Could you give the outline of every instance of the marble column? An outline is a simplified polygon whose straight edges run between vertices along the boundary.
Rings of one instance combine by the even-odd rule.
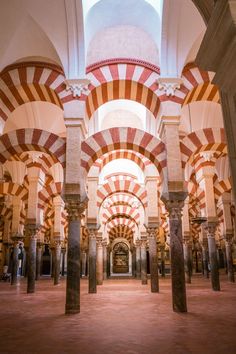
[[[141,239],[141,281],[142,285],[146,285],[147,283],[147,251],[146,246],[147,242],[146,239]]]
[[[132,245],[132,251],[131,249],[132,255],[132,276],[135,277],[136,277],[136,250],[134,245]]]
[[[220,291],[219,269],[219,267],[217,257],[217,253],[215,237],[216,225],[216,221],[214,220],[210,221],[209,217],[208,220],[205,225],[207,233],[208,245],[209,254],[210,268],[211,279],[212,289],[215,291]]]
[[[60,274],[61,256],[61,242],[60,240],[56,241],[58,240],[54,241],[54,285],[58,285],[59,284]]]
[[[157,246],[157,233],[158,229],[154,227],[148,227],[147,230],[149,246],[149,256],[150,270],[151,288],[151,292],[159,292],[159,285],[158,266]]]
[[[97,229],[95,228],[89,228],[89,293],[96,293],[97,291],[96,268],[96,239]]]
[[[65,314],[75,314],[80,312],[80,221],[82,212],[86,209],[86,204],[80,200],[80,194],[70,194],[65,196],[66,203],[66,207],[68,214],[68,242],[67,265],[67,272],[66,293],[66,297]]]
[[[190,234],[185,233],[184,236],[183,250],[184,254],[184,259],[185,275],[185,279],[186,283],[191,283],[192,269],[192,260],[191,256],[192,248],[192,244],[190,240]]]
[[[231,235],[226,235],[225,244],[226,256],[227,266],[228,280],[231,282],[235,282],[234,269],[233,265],[232,250],[232,235],[230,234]]]
[[[43,244],[41,242],[37,242],[36,259],[36,280],[39,280],[41,273],[42,257],[42,252]]]
[[[82,250],[82,255],[81,259],[82,257],[81,262],[82,270],[81,274],[83,278],[84,277],[86,276],[86,270],[87,258],[87,254],[85,249]]]
[[[218,202],[218,207],[222,209],[223,213],[223,235],[225,242],[225,251],[226,265],[228,277],[229,282],[233,282],[235,281],[234,277],[234,273],[232,255],[232,242],[234,234],[231,215],[231,197],[230,193],[223,193]]]
[[[62,256],[62,266],[61,275],[64,276],[65,274],[65,259],[66,249],[64,246],[61,250]]]
[[[107,260],[108,256],[107,258],[107,242],[105,241],[104,240],[102,246],[103,244],[103,279],[106,280],[107,278],[107,262],[108,264]]]
[[[165,245],[161,245],[160,247],[161,259],[161,277],[165,277]]]
[[[96,271],[97,285],[102,285],[103,283],[103,251],[102,238],[98,237],[97,240],[97,249],[96,266]]]
[[[18,266],[19,260],[18,262],[19,246],[19,238],[17,237],[12,237],[13,241],[13,255],[12,266],[11,281],[11,285],[13,285],[17,283]]]
[[[110,265],[110,255],[111,249],[110,251],[110,247],[108,244],[107,249],[107,277],[110,277],[111,272]]]
[[[136,244],[135,242],[136,248],[136,277],[137,279],[141,279],[141,248],[141,244],[140,240],[136,240]]]
[[[204,238],[201,243],[202,249],[203,268],[203,273],[206,278],[209,278],[209,269],[208,265],[209,261],[208,246],[208,242],[207,239]]]
[[[26,233],[28,237],[29,241],[28,251],[27,258],[27,293],[33,293],[35,292],[35,288],[36,268],[36,257],[37,239],[37,235],[40,227],[33,223],[32,224],[28,223],[26,225]]]
[[[176,312],[187,312],[186,290],[185,281],[184,261],[183,248],[182,223],[182,211],[184,204],[184,199],[186,194],[184,192],[180,195],[174,196],[172,200],[165,201],[166,208],[169,213],[170,237],[171,268],[172,292],[172,296],[173,310]]]

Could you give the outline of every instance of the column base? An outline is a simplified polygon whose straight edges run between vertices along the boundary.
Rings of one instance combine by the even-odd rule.
[[[65,311],[65,315],[71,315],[80,313],[80,308],[67,308],[66,306]]]

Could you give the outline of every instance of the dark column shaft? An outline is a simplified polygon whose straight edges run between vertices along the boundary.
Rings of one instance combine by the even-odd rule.
[[[209,257],[208,254],[208,250],[206,246],[203,246],[202,248],[203,264],[203,273],[206,278],[209,278],[209,274],[208,261]]]
[[[62,268],[61,275],[64,276],[65,274],[65,258],[66,250],[64,247],[62,250]]]
[[[191,283],[191,274],[192,276],[191,267],[190,249],[190,248],[187,242],[185,242],[183,246],[184,255],[184,259],[185,275],[185,279],[186,283]]]
[[[142,241],[141,248],[141,281],[142,285],[146,285],[147,283],[147,262],[146,241]]]
[[[135,277],[136,277],[136,251],[134,246],[133,245],[132,252],[132,276]]]
[[[107,258],[107,245],[105,244],[103,244],[103,278],[104,280],[107,279],[107,263],[108,265]]]
[[[58,285],[59,284],[60,274],[61,255],[61,245],[60,241],[59,241],[55,243],[54,258],[54,285]]]
[[[36,258],[36,280],[39,280],[41,273],[42,256],[42,245],[37,245]]]
[[[169,220],[170,228],[170,240],[171,262],[171,266],[172,288],[172,294],[173,310],[177,312],[187,312],[186,293],[185,281],[184,262],[183,250],[182,241],[182,229],[181,212],[181,208],[177,207],[170,210]]]
[[[137,279],[141,279],[141,249],[139,243],[138,245],[136,241],[136,277]]]
[[[89,293],[96,293],[97,291],[96,271],[96,235],[93,233],[91,233],[89,237]]]
[[[67,269],[66,297],[65,314],[75,314],[80,312],[80,219],[70,218],[69,217],[68,242]]]
[[[165,277],[165,246],[161,246],[161,277]]]
[[[18,265],[18,260],[19,246],[18,241],[16,241],[14,242],[13,255],[12,269],[11,280],[11,284],[13,285],[17,283],[17,279]]]
[[[226,241],[226,252],[227,266],[228,276],[228,280],[231,282],[235,282],[234,271],[233,267],[232,250],[232,246],[231,241]]]
[[[28,279],[27,286],[27,293],[33,293],[35,292],[35,288],[36,268],[36,251],[37,239],[36,235],[31,235],[29,242],[28,256],[27,269],[27,281]]]
[[[159,286],[158,267],[157,247],[156,242],[156,236],[155,234],[153,235],[148,237],[149,243],[149,257],[150,267],[151,287],[151,292],[159,292]]]
[[[207,225],[207,233],[208,243],[209,257],[210,263],[211,279],[212,289],[215,291],[220,291],[220,290],[219,269],[217,256],[217,252],[215,238],[215,232],[216,224],[214,223],[210,223],[210,221]]]

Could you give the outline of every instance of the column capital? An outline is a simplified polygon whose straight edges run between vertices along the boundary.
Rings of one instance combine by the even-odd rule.
[[[146,230],[148,235],[148,238],[152,238],[156,239],[158,235],[158,229],[159,225],[157,224],[155,225],[145,225]]]
[[[207,232],[207,237],[213,237],[213,238],[215,237],[215,233],[218,222],[218,218],[216,217],[208,217],[207,221],[203,224],[203,226]]]
[[[37,239],[38,237],[38,235],[42,226],[42,225],[36,223],[34,220],[28,219],[25,226],[26,237],[30,238],[34,238]]]
[[[161,198],[165,205],[167,211],[168,211],[170,220],[171,219],[181,219],[182,215],[182,211],[184,206],[184,201],[187,195],[187,193],[185,192],[173,193],[175,192],[171,193],[168,193],[168,195],[162,195],[162,197]]]
[[[141,246],[141,240],[139,239],[138,238],[135,242],[135,246],[136,248]]]
[[[97,240],[97,236],[98,232],[100,226],[95,225],[91,224],[87,224],[87,228],[89,236],[89,239],[93,239]]]
[[[73,221],[74,220],[79,220],[81,217],[81,215],[87,207],[87,200],[85,200],[81,201],[80,196],[79,194],[67,194],[64,196],[65,200],[65,206],[68,214],[69,220]]]

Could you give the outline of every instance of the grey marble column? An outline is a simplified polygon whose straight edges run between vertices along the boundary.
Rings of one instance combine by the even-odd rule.
[[[228,280],[231,282],[235,282],[234,271],[233,267],[232,250],[232,235],[227,235],[226,238],[225,246],[226,250],[227,269],[228,275]]]
[[[64,276],[65,274],[65,259],[66,249],[64,246],[61,251],[62,255],[62,268],[61,275]]]
[[[77,194],[71,194],[69,195],[65,195],[66,207],[68,214],[68,242],[67,265],[67,272],[66,293],[66,297],[65,314],[75,314],[80,312],[80,225],[81,215],[85,208],[86,208],[86,204],[80,201],[80,196]]]
[[[107,255],[107,242],[105,241],[103,241],[103,279],[106,280],[107,278],[107,263],[108,265],[107,258],[108,258]]]
[[[158,266],[157,246],[157,233],[158,229],[153,227],[148,227],[147,230],[148,239],[149,243],[149,256],[150,270],[151,288],[151,292],[159,292],[159,285]]]
[[[161,245],[160,247],[161,257],[161,277],[165,277],[165,245]]]
[[[134,245],[132,245],[132,251],[131,249],[132,255],[132,276],[135,277],[136,277],[136,250]]]
[[[29,244],[27,258],[27,293],[33,293],[35,292],[35,288],[36,268],[36,255],[37,239],[37,235],[40,227],[35,224],[30,224],[29,222],[26,226],[26,232],[29,239]]]
[[[11,285],[13,285],[17,283],[18,264],[19,263],[18,259],[19,249],[19,241],[18,237],[12,237],[13,241],[13,255],[12,266],[11,281]]]
[[[219,267],[217,257],[217,253],[215,237],[216,223],[216,221],[210,221],[208,220],[205,225],[207,233],[208,245],[209,255],[210,265],[211,279],[212,289],[215,291],[220,291],[219,269]]]
[[[186,290],[185,281],[184,261],[183,250],[182,220],[182,210],[184,205],[184,201],[186,194],[183,192],[176,196],[173,196],[173,200],[165,200],[166,209],[168,210],[169,214],[170,236],[171,269],[172,291],[172,296],[173,310],[176,312],[187,312]]]
[[[86,268],[87,258],[87,254],[85,249],[83,249],[82,252],[81,262],[82,270],[81,275],[82,273],[82,277],[85,277],[86,275]]]
[[[107,277],[110,277],[111,272],[110,267],[110,254],[111,250],[110,252],[110,247],[108,244],[107,249]]]
[[[141,279],[141,247],[140,247],[141,245],[140,240],[136,240],[136,277],[137,279]]]
[[[97,291],[96,269],[96,239],[97,229],[90,228],[89,231],[89,293],[96,293]]]
[[[61,256],[61,242],[60,240],[56,240],[55,242],[54,240],[54,285],[58,285],[59,283],[60,278],[60,274]]]
[[[96,271],[97,285],[102,285],[103,283],[103,250],[102,239],[98,238],[97,239],[97,249],[96,266]]]
[[[184,258],[185,277],[185,279],[186,283],[191,284],[192,268],[191,258],[190,253],[192,249],[191,245],[188,240],[184,240],[183,246]]]
[[[39,242],[37,242],[36,259],[36,280],[39,280],[41,273],[42,257],[42,252],[43,244]]]
[[[208,265],[209,261],[208,246],[208,242],[207,239],[203,239],[202,244],[201,242],[202,246],[202,250],[203,266],[203,271],[204,277],[209,278],[209,269]]]
[[[147,243],[146,239],[142,239],[141,242],[141,281],[142,285],[146,285],[147,283],[147,256],[146,243]]]

